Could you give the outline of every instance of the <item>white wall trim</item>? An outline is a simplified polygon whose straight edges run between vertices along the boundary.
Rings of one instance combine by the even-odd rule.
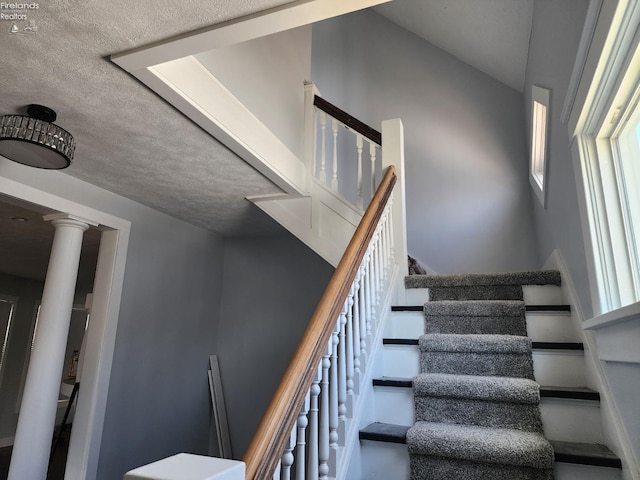
[[[631,320],[640,317],[640,301],[595,317],[584,322],[584,329],[595,330],[611,326]]]
[[[573,108],[581,78],[587,61],[587,57],[594,35],[598,18],[602,7],[603,0],[590,0],[583,29],[581,36],[575,61],[567,91],[561,115],[561,123],[567,124]]]
[[[628,471],[631,476],[632,480],[640,480],[640,474],[638,468],[638,461],[630,447],[631,441],[623,422],[612,393],[602,362],[599,358],[595,338],[591,332],[587,332],[583,311],[579,302],[576,288],[562,253],[556,248],[544,264],[543,269],[556,269],[560,271],[562,284],[561,285],[563,298],[571,307],[574,326],[577,330],[585,345],[584,355],[586,368],[591,371],[589,376],[598,384],[590,387],[597,389],[601,396],[601,410],[609,409],[608,415],[602,414],[602,419],[609,418],[612,424],[603,421],[603,429],[606,437],[616,444],[607,445],[620,456],[623,463],[623,468]]]
[[[131,222],[0,176],[0,193],[40,206],[85,218],[98,225],[103,229],[94,284],[94,298],[91,321],[87,334],[87,350],[84,361],[81,383],[68,457],[65,479],[91,479],[96,478],[111,369],[113,357],[130,229]]]
[[[272,34],[311,24],[316,22],[385,3],[391,0],[323,0],[297,0],[284,5],[201,29],[147,46],[135,49],[111,56],[111,60],[130,73],[134,71],[210,50],[239,43]]]
[[[228,147],[287,193],[297,195],[306,193],[308,171],[302,161],[288,149],[280,139],[275,135],[193,56],[189,56],[174,61],[148,68],[140,72],[132,72],[142,81],[218,140]]]

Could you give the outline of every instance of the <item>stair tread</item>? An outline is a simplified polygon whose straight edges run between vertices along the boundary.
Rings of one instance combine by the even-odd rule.
[[[604,467],[621,468],[621,460],[605,446],[600,444],[591,444],[549,440],[554,449],[556,462],[560,462],[598,466]]]
[[[565,313],[567,312],[571,312],[571,306],[567,304],[552,304],[530,305],[525,305],[525,311],[528,312],[550,312],[548,313],[561,312]],[[424,308],[424,305],[395,305],[390,308],[394,312],[408,311],[411,312],[423,312]]]
[[[553,449],[544,436],[540,433],[508,428],[498,428],[446,423],[437,423],[418,421],[407,432],[407,443],[410,454],[429,455],[499,464],[505,464],[550,469],[553,465]]]
[[[410,427],[408,426],[393,424],[379,422],[375,422],[360,430],[359,437],[362,440],[367,440],[380,441],[390,443],[397,443],[406,444],[406,434]]]
[[[487,273],[442,275],[410,275],[405,277],[405,284],[406,288],[452,287],[464,286],[498,286],[511,285],[515,286],[524,285],[554,285],[559,286],[561,283],[559,271],[550,270],[544,271],[507,272],[486,274]]]
[[[598,401],[600,398],[599,392],[587,388],[556,386],[540,386],[540,396],[544,398],[555,398],[572,399],[591,400]],[[413,388],[413,378],[397,377],[388,377],[385,376],[373,379],[373,386],[385,386],[403,388]]]
[[[621,460],[604,445],[569,442],[564,442],[551,440],[549,441],[554,451],[555,461],[560,462],[595,466],[615,468],[621,468]],[[381,422],[375,422],[360,430],[360,439],[402,444],[406,443],[406,436],[409,426],[385,423]]]
[[[493,376],[462,375],[438,373],[422,373],[413,378],[414,396],[440,397],[462,399],[470,399],[495,402],[506,402],[520,404],[539,404],[539,386],[535,381],[525,378]]]
[[[537,350],[573,350],[580,351],[584,350],[584,344],[580,342],[534,342],[532,344],[532,349]],[[397,338],[383,338],[383,345],[419,345],[419,339]],[[442,336],[446,334],[438,334]]]
[[[530,354],[532,342],[530,338],[525,336],[508,335],[500,334],[474,334],[474,335],[450,333],[445,334],[439,333],[430,333],[422,335],[419,339],[419,344],[422,351],[433,351],[463,353],[503,353]]]

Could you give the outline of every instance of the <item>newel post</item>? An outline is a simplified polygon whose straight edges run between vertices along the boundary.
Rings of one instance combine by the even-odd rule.
[[[404,277],[408,275],[407,248],[406,210],[405,187],[404,144],[404,133],[402,121],[398,118],[382,121],[382,170],[393,164],[397,179],[393,192],[391,213],[392,215],[393,237],[392,241],[394,258],[399,268],[396,284],[396,300],[400,302],[404,301]]]
[[[311,182],[313,177],[317,175],[316,157],[317,139],[317,132],[316,109],[314,105],[314,97],[320,94],[314,83],[305,83],[304,90],[304,130],[303,153],[303,159],[307,167],[309,174],[307,177],[307,185],[305,185],[306,191],[310,191]],[[322,179],[323,183],[327,180]]]

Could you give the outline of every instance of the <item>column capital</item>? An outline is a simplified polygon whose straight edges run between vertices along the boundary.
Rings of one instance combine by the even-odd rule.
[[[97,227],[98,223],[72,214],[66,213],[56,213],[43,216],[44,221],[51,221],[54,226],[64,224],[78,227],[84,230],[88,229],[91,226]]]

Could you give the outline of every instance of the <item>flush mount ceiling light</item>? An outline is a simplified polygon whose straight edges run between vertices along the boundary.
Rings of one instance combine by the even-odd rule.
[[[44,106],[32,104],[27,107],[28,116],[22,115],[8,115],[0,116],[0,154],[10,160],[33,167],[45,169],[63,169],[69,166],[72,162],[75,146],[75,140],[71,134],[53,123],[57,116],[54,110]]]

